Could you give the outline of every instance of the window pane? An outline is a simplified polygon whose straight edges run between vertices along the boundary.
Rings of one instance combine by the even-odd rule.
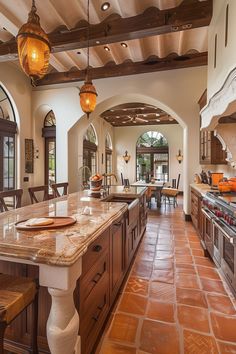
[[[106,153],[106,173],[112,173],[112,155],[108,153]]]
[[[9,158],[8,162],[9,162],[8,166],[9,170],[8,171],[9,175],[9,179],[10,177],[13,178],[14,176],[14,160],[13,158]]]
[[[9,171],[8,164],[8,159],[6,158],[4,158],[3,165],[3,174],[4,178],[8,178]]]
[[[138,180],[148,180],[151,173],[151,155],[149,154],[138,154],[137,157],[137,176]]]
[[[8,157],[9,151],[9,139],[8,137],[4,137],[3,141],[4,147],[4,157]]]
[[[48,152],[47,150],[48,156],[48,169],[47,174],[48,172],[48,177],[49,193],[53,192],[52,191],[50,186],[54,183],[56,182],[56,142],[54,141],[49,141],[48,144]]]

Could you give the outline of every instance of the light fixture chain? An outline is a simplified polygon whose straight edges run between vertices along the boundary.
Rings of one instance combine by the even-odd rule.
[[[89,43],[90,31],[90,14],[89,9],[90,1],[88,0],[87,3],[87,19],[88,23],[87,32],[87,64],[86,81],[89,81],[89,54],[90,50],[89,46],[90,42]]]

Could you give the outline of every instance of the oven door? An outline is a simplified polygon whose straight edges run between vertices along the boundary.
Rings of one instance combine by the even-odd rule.
[[[205,245],[211,257],[213,257],[213,226],[214,214],[213,214],[209,211],[205,209],[202,209],[203,221],[203,232]]]
[[[218,234],[220,243],[221,243],[220,247],[221,257],[221,268],[224,275],[226,279],[231,286],[236,292],[236,246],[234,243],[234,238],[230,236],[225,227],[220,221],[216,220],[214,221],[214,225],[218,230]]]

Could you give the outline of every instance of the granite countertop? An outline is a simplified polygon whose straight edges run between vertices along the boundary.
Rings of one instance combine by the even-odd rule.
[[[43,202],[0,214],[0,255],[12,258],[28,260],[37,263],[43,263],[60,266],[71,266],[81,255],[85,253],[90,243],[94,240],[121,215],[127,210],[127,203],[105,202],[94,199],[84,200],[85,192],[79,192],[62,197]],[[71,226],[58,229],[45,230],[41,231],[20,231],[16,230],[15,223],[19,221],[31,218],[43,217],[45,216],[71,216],[77,219],[77,223]],[[90,207],[91,215],[83,215],[85,206]]]
[[[207,184],[198,184],[192,183],[194,184],[190,184],[190,187],[194,189],[198,192],[204,197],[205,196],[207,192],[212,191],[211,186],[210,186]]]

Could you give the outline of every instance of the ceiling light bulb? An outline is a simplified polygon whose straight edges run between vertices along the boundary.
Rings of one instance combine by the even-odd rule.
[[[126,43],[122,42],[121,45],[123,48],[127,48],[128,46]]]
[[[101,10],[103,11],[107,11],[109,9],[110,5],[110,3],[108,2],[106,2],[101,5]]]
[[[157,122],[160,122],[160,119],[156,119]]]
[[[104,48],[106,51],[110,51],[110,48],[108,46],[104,46]]]
[[[161,115],[158,113],[154,114],[158,117]]]

